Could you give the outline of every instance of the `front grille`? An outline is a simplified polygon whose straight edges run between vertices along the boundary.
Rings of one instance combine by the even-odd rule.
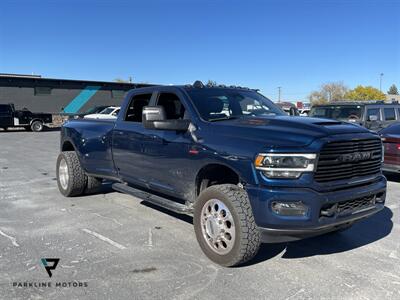
[[[324,145],[320,153],[317,168],[314,177],[317,182],[327,182],[337,180],[351,179],[355,177],[364,176],[375,174],[380,172],[382,161],[382,145],[380,139],[367,139],[369,140],[348,141],[332,142]]]

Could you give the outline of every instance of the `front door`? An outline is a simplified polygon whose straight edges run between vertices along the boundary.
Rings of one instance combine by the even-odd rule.
[[[115,166],[121,179],[129,183],[142,185],[143,186],[148,187],[149,178],[148,175],[148,170],[154,168],[145,157],[143,145],[146,144],[147,139],[151,138],[149,130],[145,129],[142,124],[142,113],[143,107],[149,105],[152,95],[151,93],[144,94],[134,95],[131,100],[124,116],[120,116],[113,131],[113,156]]]
[[[151,188],[180,198],[186,198],[187,191],[191,189],[194,182],[193,165],[193,155],[190,150],[194,143],[189,132],[182,132],[163,130],[151,130],[148,134],[143,144],[145,157],[144,161],[150,162],[154,166],[148,169],[147,174],[149,177],[149,184]],[[160,92],[157,97],[156,105],[164,107],[166,114],[166,118],[170,120],[175,119],[190,119],[189,115],[180,98],[177,94],[170,92]]]

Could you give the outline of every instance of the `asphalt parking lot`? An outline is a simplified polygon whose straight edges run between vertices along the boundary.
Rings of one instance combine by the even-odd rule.
[[[55,179],[55,163],[59,147],[59,131],[36,133],[16,131],[0,133],[0,299],[7,299],[113,299],[170,299],[251,299],[260,298],[283,299],[400,299],[400,177],[390,177],[386,208],[369,219],[360,222],[346,232],[283,244],[265,244],[256,258],[247,265],[236,268],[224,268],[212,263],[203,255],[196,241],[190,217],[176,215],[146,204],[132,197],[105,189],[103,193],[79,198],[64,198],[58,191]],[[88,284],[81,287],[14,287],[12,283],[49,282],[59,282]],[[60,258],[59,264],[49,279],[40,258]]]

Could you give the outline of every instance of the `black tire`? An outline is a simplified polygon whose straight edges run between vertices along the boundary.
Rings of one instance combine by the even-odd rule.
[[[33,121],[30,127],[33,132],[39,132],[43,130],[44,126],[42,121],[36,120],[37,121]]]
[[[91,194],[95,193],[101,189],[103,180],[100,178],[93,177],[91,176],[87,176],[87,185],[85,191],[86,194]]]
[[[6,127],[4,127],[3,130],[6,131],[9,129]]]
[[[258,252],[260,244],[260,233],[256,225],[247,193],[242,189],[235,185],[231,184],[223,184],[211,186],[201,192],[195,204],[193,220],[196,237],[201,248],[209,259],[218,264],[229,267],[242,264],[252,259]],[[213,250],[204,237],[201,223],[202,211],[203,208],[210,199],[217,199],[223,203],[229,210],[233,218],[235,237],[232,248],[227,254],[220,254]]]
[[[79,196],[84,194],[85,189],[87,185],[87,177],[85,173],[80,164],[77,154],[73,151],[66,151],[60,153],[57,159],[57,166],[56,171],[57,183],[59,190],[64,196],[68,197]],[[66,184],[62,184],[62,180],[60,177],[60,164],[65,161],[67,168],[68,179]]]

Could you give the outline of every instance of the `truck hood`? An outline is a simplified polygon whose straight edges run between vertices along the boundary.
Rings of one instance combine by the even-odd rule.
[[[368,133],[370,131],[358,125],[328,119],[304,117],[282,116],[266,116],[264,117],[246,117],[237,119],[215,122],[211,124],[219,126],[218,133],[228,137],[243,139],[257,140],[263,143],[267,143],[272,146],[277,147],[285,146],[286,147],[296,147],[308,145],[315,139],[331,135],[354,133]]]
[[[89,115],[84,115],[83,119],[117,119],[117,117],[109,114],[87,114]]]

